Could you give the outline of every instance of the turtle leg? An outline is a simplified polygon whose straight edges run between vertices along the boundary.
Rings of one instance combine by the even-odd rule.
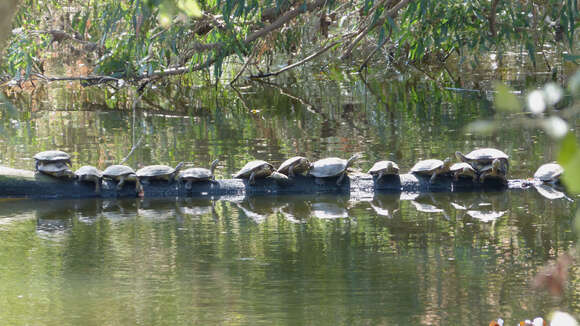
[[[454,179],[454,181],[458,181],[459,177],[459,173],[454,173],[453,181]]]
[[[101,190],[101,182],[98,178],[96,181],[95,179],[95,192],[96,194],[100,194]]]
[[[249,184],[254,185],[255,183],[255,172],[252,172],[249,178]]]
[[[484,183],[484,181],[487,175],[486,173],[483,173],[481,174],[479,179],[480,183]]]
[[[291,178],[295,176],[294,171],[293,173],[293,168],[295,167],[291,166],[290,165],[288,172],[288,176],[291,177]]]
[[[185,185],[185,189],[187,190],[191,190],[192,188],[192,181],[190,180],[188,180]]]
[[[135,180],[136,185],[135,189],[137,193],[137,194],[141,194],[143,192],[143,188],[139,180],[139,179],[136,178],[136,182]]]
[[[473,173],[472,182],[475,182],[473,183],[477,182],[477,174],[475,173]]]
[[[384,181],[382,179],[384,175],[384,172],[381,171],[378,176],[377,179],[377,181],[382,181],[380,182]]]
[[[337,181],[336,183],[339,187],[341,185],[342,181],[346,175],[346,169],[340,176]]]
[[[438,171],[437,171],[433,172],[433,173],[430,179],[430,183],[433,183],[435,180],[438,174]]]
[[[117,185],[117,191],[120,191],[122,189],[125,182],[125,176],[121,176]]]

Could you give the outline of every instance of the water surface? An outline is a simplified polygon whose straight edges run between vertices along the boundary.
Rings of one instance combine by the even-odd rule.
[[[6,199],[0,200],[0,324],[69,325],[192,325],[302,324],[487,325],[491,319],[502,317],[511,325],[558,309],[570,312],[579,312],[578,275],[574,268],[563,298],[558,299],[528,286],[540,267],[575,246],[574,219],[577,198],[530,188],[524,191],[482,192],[459,194],[377,194],[373,197],[327,196],[230,197],[191,199],[76,200],[35,201]],[[135,168],[151,164],[175,165],[181,161],[207,166],[215,157],[221,160],[216,176],[225,179],[251,159],[265,159],[276,165],[296,153],[315,159],[333,155],[346,158],[357,152],[364,154],[353,168],[365,172],[377,159],[395,159],[405,173],[418,159],[451,157],[456,150],[467,152],[476,147],[498,147],[510,155],[512,178],[529,178],[539,165],[556,159],[559,148],[540,129],[522,128],[494,111],[487,92],[451,92],[437,83],[412,75],[374,76],[372,83],[348,74],[342,81],[316,80],[316,74],[298,82],[287,76],[272,84],[249,84],[237,89],[158,88],[134,108],[127,95],[99,89],[84,90],[69,85],[63,88],[39,86],[35,93],[11,93],[0,107],[0,164],[32,170],[34,152],[57,148],[72,153],[74,167],[90,164],[103,168],[127,158],[127,163]],[[467,133],[464,126],[478,120],[495,120],[501,127],[486,135]],[[539,77],[530,81],[510,81],[520,92],[547,81]],[[569,120],[570,126],[578,136],[579,120]]]

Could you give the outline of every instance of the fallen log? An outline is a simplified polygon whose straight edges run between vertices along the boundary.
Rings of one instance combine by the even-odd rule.
[[[454,181],[451,177],[445,176],[438,177],[434,183],[430,183],[428,177],[407,174],[386,177],[378,181],[373,179],[371,175],[363,173],[351,173],[340,185],[336,185],[336,178],[316,179],[310,176],[296,176],[290,183],[282,185],[271,179],[258,179],[254,185],[249,185],[248,180],[238,179],[225,179],[213,181],[194,183],[191,189],[187,190],[183,184],[177,182],[169,183],[165,181],[159,182],[153,182],[143,185],[143,197],[151,198],[162,197],[211,197],[292,194],[345,194],[356,197],[371,197],[376,193],[398,193],[402,192],[417,193],[444,192],[460,192],[490,190],[525,189],[542,183],[536,180],[510,180],[507,185],[497,180],[489,178],[483,183],[474,182],[469,178],[461,179]],[[68,198],[122,198],[137,197],[134,184],[128,182],[120,191],[116,191],[116,182],[104,180],[99,194],[95,193],[94,184],[81,182],[70,179],[62,179],[56,178],[32,171],[9,168],[0,166],[0,197],[51,198],[57,199]]]

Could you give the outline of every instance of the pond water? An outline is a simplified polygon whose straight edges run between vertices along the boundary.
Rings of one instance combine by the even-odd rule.
[[[371,199],[342,196],[296,196],[188,199],[68,200],[38,201],[10,199],[0,200],[0,324],[95,325],[288,324],[486,325],[500,316],[512,324],[557,310],[580,312],[579,275],[574,268],[562,299],[529,287],[540,267],[575,246],[577,237],[573,227],[577,197],[545,196],[534,188],[518,191],[453,194],[376,194]],[[131,95],[98,89],[86,90],[70,85],[9,94],[0,108],[0,165],[31,169],[35,152],[56,148],[72,153],[74,167],[89,164],[104,168],[125,159],[135,168],[150,164],[176,164],[182,161],[204,166],[218,157],[217,178],[227,178],[250,159],[265,159],[276,165],[297,153],[315,159],[330,156],[348,157],[355,152],[364,154],[353,168],[364,172],[378,159],[393,159],[406,171],[419,159],[442,158],[478,147],[498,147],[510,155],[510,178],[529,178],[539,165],[556,159],[558,148],[541,129],[524,128],[495,112],[488,92],[458,92],[413,75],[374,75],[371,82],[347,74],[339,81],[318,80],[316,75],[298,83],[290,74],[274,84],[256,83],[235,89],[159,88],[145,94],[137,105],[125,99]],[[480,120],[496,120],[496,130],[485,135],[466,132],[465,125]],[[520,90],[547,81],[540,78],[511,85]],[[570,127],[579,135],[579,120],[570,120]]]

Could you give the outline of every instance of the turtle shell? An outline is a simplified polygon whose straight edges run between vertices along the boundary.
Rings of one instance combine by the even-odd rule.
[[[130,167],[123,165],[113,165],[108,167],[102,172],[103,177],[110,178],[116,178],[122,176],[133,174],[135,174],[135,171]]]
[[[245,178],[249,177],[253,172],[264,171],[263,176],[266,176],[270,174],[275,170],[273,166],[269,163],[265,161],[261,160],[255,160],[249,162],[239,171],[232,177],[237,178]]]
[[[564,169],[559,164],[555,163],[548,163],[540,166],[537,170],[534,175],[534,178],[542,181],[547,182],[553,181],[558,179],[564,171]]]
[[[328,158],[322,159],[313,163],[312,167],[309,173],[315,177],[333,177],[338,175],[344,172],[347,167],[347,160],[335,157]]]
[[[507,154],[500,150],[492,148],[482,148],[473,151],[464,156],[469,160],[478,161],[492,161],[495,159],[509,159],[509,156]]]
[[[399,169],[398,165],[394,162],[386,160],[377,162],[369,169],[368,173],[373,175],[375,174],[379,174],[382,172],[390,172],[387,170],[394,170],[396,175],[397,174],[398,174]]]
[[[165,165],[151,165],[142,168],[136,171],[136,175],[141,178],[144,177],[156,177],[167,176],[175,172],[175,168]]]
[[[95,167],[91,166],[83,166],[74,172],[77,177],[88,176],[94,176],[99,178],[102,177],[102,172]]]
[[[463,162],[459,163],[453,163],[455,164],[451,165],[450,170],[452,172],[457,172],[461,171],[466,168],[467,168],[472,171],[475,172],[475,170],[470,164]]]
[[[436,159],[426,159],[428,160],[423,160],[418,162],[412,167],[410,172],[413,173],[419,173],[426,172],[424,173],[432,172],[439,168],[443,167],[444,163],[443,161]]]
[[[179,174],[180,179],[194,179],[205,180],[209,179],[213,177],[213,175],[209,169],[203,168],[190,168],[183,171]]]
[[[38,161],[47,162],[63,161],[70,162],[70,155],[65,152],[58,150],[48,150],[50,151],[45,151],[37,153],[33,158]]]
[[[195,180],[204,181],[214,179],[214,175],[213,172],[220,160],[216,159],[211,164],[211,169],[201,168],[190,168],[183,171],[179,173],[179,179],[184,180]]]
[[[289,173],[290,166],[291,167],[293,167],[293,172],[296,173],[300,173],[304,172],[310,168],[310,162],[307,158],[300,156],[296,156],[288,159],[281,164],[277,171],[277,172],[285,174]]]
[[[56,173],[65,171],[70,170],[66,163],[62,162],[51,162],[39,165],[38,169],[40,172],[51,173]]]

